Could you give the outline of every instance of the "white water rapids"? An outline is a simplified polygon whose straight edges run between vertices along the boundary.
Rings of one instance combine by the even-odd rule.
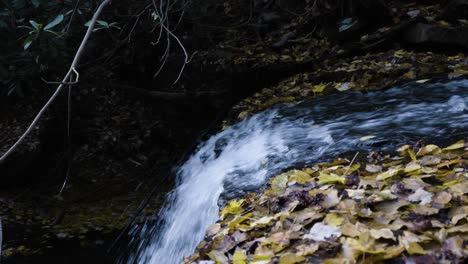
[[[267,178],[287,169],[326,160],[347,152],[382,150],[391,150],[404,143],[413,143],[421,139],[426,139],[434,142],[458,140],[467,136],[468,120],[468,81],[453,81],[448,83],[398,87],[384,91],[366,93],[354,92],[345,92],[296,104],[274,107],[257,114],[215,135],[200,145],[192,156],[178,169],[176,187],[167,197],[166,205],[159,213],[159,224],[147,224],[132,236],[138,250],[128,259],[128,263],[153,264],[181,263],[183,256],[189,256],[204,236],[206,228],[217,220],[220,197],[226,199],[235,197],[262,187]],[[362,142],[360,137],[374,135],[375,138]]]

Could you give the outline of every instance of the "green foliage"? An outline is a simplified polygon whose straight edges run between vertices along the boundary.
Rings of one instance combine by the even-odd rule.
[[[105,21],[101,20],[97,20],[96,23],[95,27],[93,30],[93,32],[100,31],[98,30],[106,29],[115,28],[120,30],[120,27],[118,27],[116,22],[109,23]],[[84,25],[87,27],[89,27],[91,21],[89,21]]]
[[[45,83],[41,80],[54,81],[60,80],[63,76],[65,67],[71,62],[87,28],[89,21],[101,0],[0,0],[0,33],[6,41],[0,42],[0,96],[13,95],[21,95],[31,88],[38,89],[44,89]],[[150,0],[134,1],[127,0],[114,2],[111,7],[96,22],[93,31],[100,33],[93,36],[93,41],[105,43],[105,49],[111,52],[102,52],[103,45],[92,46],[86,52],[85,57],[91,54],[88,66],[100,68],[99,73],[108,76],[113,73],[104,73],[99,63],[105,61],[114,65],[105,64],[108,69],[116,69],[123,64],[127,65],[138,62],[140,64],[145,60],[152,64],[148,66],[154,71],[154,60],[148,61],[148,57],[166,55],[166,45],[170,45],[165,41],[160,41],[167,37],[169,41],[174,41],[167,32],[160,28],[161,20],[167,22],[169,18],[174,17],[174,22],[170,27],[178,25],[182,28],[182,16],[185,5],[185,1],[169,6],[167,11],[162,15],[155,11]],[[138,49],[138,55],[129,60],[129,54],[133,54]],[[148,45],[154,46],[159,43],[155,49],[147,49]]]
[[[3,0],[4,6],[0,6],[0,32],[7,41],[0,42],[0,49],[4,52],[0,53],[0,96],[11,95],[21,95],[27,90],[41,82],[41,78],[55,80],[63,74],[60,70],[69,62],[74,50],[79,43],[82,33],[87,28],[83,26],[83,19],[91,14],[94,8],[93,1],[81,1],[77,2],[72,0],[58,1],[34,0]],[[115,24],[108,24],[107,27],[115,27]]]

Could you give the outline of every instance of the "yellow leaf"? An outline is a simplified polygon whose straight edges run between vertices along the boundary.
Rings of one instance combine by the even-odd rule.
[[[397,151],[402,153],[408,150],[409,148],[410,150],[410,145],[404,145],[400,147],[397,149]]]
[[[296,182],[300,184],[305,184],[313,181],[312,177],[309,174],[303,171],[298,170],[294,170],[292,174],[289,179],[290,182]]]
[[[389,259],[394,258],[401,254],[405,250],[403,246],[398,245],[398,246],[391,247],[387,247],[384,254],[383,259]]]
[[[417,243],[415,242],[411,242],[410,241],[409,246],[407,249],[408,253],[413,254],[425,254],[425,250]]]
[[[342,226],[342,234],[346,236],[353,237],[357,237],[364,233],[364,232],[368,232],[368,230],[367,226],[359,222],[356,222],[356,224],[346,223]]]
[[[337,183],[344,184],[346,179],[346,178],[332,173],[328,174],[323,172],[320,172],[320,174],[318,178],[319,180],[319,184],[324,184]]]
[[[219,251],[213,250],[207,254],[211,260],[215,261],[217,263],[228,263],[228,258],[224,255],[225,254]]]
[[[446,161],[437,165],[437,168],[447,167],[451,165],[459,163],[463,163],[463,160],[459,159],[456,159],[452,160]]]
[[[246,252],[245,250],[241,250],[237,249],[233,255],[232,260],[233,260],[233,264],[246,264],[247,258]]]
[[[388,178],[392,177],[396,175],[402,170],[401,166],[396,166],[398,167],[391,168],[388,170],[377,175],[376,179],[379,180],[384,180]]]
[[[251,212],[249,213],[245,214],[247,215],[237,217],[230,222],[229,225],[229,229],[232,230],[238,229],[240,224],[250,219],[253,215],[253,213]],[[248,229],[248,226],[247,227]]]
[[[287,186],[288,180],[289,178],[287,174],[285,173],[284,173],[272,178],[271,183],[273,191],[274,190],[282,190],[286,188]]]
[[[413,161],[409,163],[405,166],[404,172],[411,172],[416,171],[422,168],[420,164],[417,163],[417,161]]]
[[[268,248],[263,245],[259,245],[255,250],[255,252],[252,260],[255,261],[264,261],[269,260],[274,257],[274,252],[272,249]]]
[[[413,71],[408,71],[407,73],[403,74],[403,77],[407,79],[414,79],[416,77],[416,73]]]
[[[350,175],[354,172],[358,170],[361,166],[361,164],[357,163],[354,164],[344,169],[343,176],[347,176]]]
[[[337,258],[330,258],[324,259],[322,263],[325,264],[346,264],[353,263],[355,262],[351,262],[349,258],[339,257],[335,257]]]
[[[237,201],[235,200],[231,200],[227,206],[221,211],[221,216],[223,219],[226,215],[231,214],[235,214],[233,215],[240,214],[242,211],[243,213],[243,208],[241,207],[245,200],[243,199],[241,199]]]
[[[332,226],[341,226],[343,223],[345,218],[343,216],[339,215],[336,213],[330,213],[328,214],[327,214],[323,221],[325,223]]]
[[[305,257],[291,253],[288,253],[281,256],[278,263],[281,264],[293,264],[297,263],[302,262],[305,260]]]
[[[347,238],[346,241],[352,249],[363,252],[371,254],[378,254],[383,253],[386,251],[383,249],[373,249],[370,247],[374,246],[363,239],[359,239]]]
[[[448,55],[447,60],[451,61],[464,59],[464,57],[463,53],[460,53],[454,56],[449,56]]]
[[[397,199],[398,197],[392,194],[390,190],[383,190],[383,191],[375,193],[372,195],[368,197],[367,201],[372,202],[372,203],[384,201]]]
[[[327,86],[324,84],[320,84],[318,85],[314,85],[312,89],[313,92],[316,93],[322,93],[325,89]]]
[[[430,144],[430,145],[425,146],[419,149],[419,150],[416,155],[418,156],[422,156],[427,154],[431,154],[440,153],[441,151],[439,147],[435,145]]]
[[[371,229],[370,232],[371,237],[375,238],[376,239],[382,238],[396,240],[396,239],[392,231],[388,228],[383,228],[381,229]]]
[[[438,24],[442,25],[443,26],[449,26],[450,25],[447,21],[441,20],[437,22],[439,23]]]
[[[252,228],[260,226],[264,226],[270,224],[271,222],[274,218],[274,217],[265,216],[253,222],[251,225]]]
[[[457,226],[447,229],[447,233],[467,233],[468,231],[468,225],[466,224],[464,225]]]
[[[22,251],[26,250],[26,246],[22,245],[17,248],[18,251]]]
[[[401,49],[399,50],[394,52],[394,56],[397,57],[401,58],[405,56],[407,54],[405,50]]]
[[[416,161],[417,159],[416,155],[412,149],[410,147],[407,151],[410,157],[413,161]]]
[[[453,72],[449,73],[449,77],[457,77],[463,75],[468,75],[468,70],[462,69],[455,69]]]
[[[456,143],[449,146],[443,149],[444,150],[454,150],[462,148],[464,148],[465,144],[465,141],[463,140],[459,140],[461,141],[457,141]]]

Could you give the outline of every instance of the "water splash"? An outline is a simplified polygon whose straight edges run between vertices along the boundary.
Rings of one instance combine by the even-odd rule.
[[[158,225],[146,224],[134,237],[137,242],[138,251],[129,258],[129,263],[180,263],[183,257],[191,254],[197,245],[203,238],[206,228],[217,220],[220,197],[228,199],[262,187],[267,178],[286,169],[329,159],[349,151],[393,150],[397,145],[428,138],[433,142],[438,140],[450,138],[450,140],[466,137],[468,124],[467,104],[468,100],[468,81],[454,81],[443,84],[426,84],[422,86],[406,86],[372,93],[348,92],[291,105],[278,106],[255,115],[214,136],[199,146],[197,150],[178,171],[175,190],[168,195],[165,208],[159,213],[160,221]],[[363,142],[358,139],[369,134],[376,137]]]

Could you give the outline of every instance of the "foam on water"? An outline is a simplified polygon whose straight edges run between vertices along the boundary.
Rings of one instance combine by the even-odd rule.
[[[235,125],[230,128],[215,135],[199,146],[195,152],[177,171],[176,188],[168,195],[166,204],[159,214],[159,224],[147,224],[132,235],[138,249],[129,259],[128,263],[162,263],[166,264],[181,263],[183,257],[191,254],[197,245],[203,238],[206,228],[217,220],[220,197],[228,199],[262,187],[267,178],[286,169],[326,160],[350,151],[392,150],[398,145],[423,139],[434,141],[445,139],[451,141],[467,136],[468,118],[468,81],[454,81],[443,84],[427,84],[415,87],[407,86],[372,93],[348,92],[290,105],[285,105],[271,108]],[[373,134],[373,139],[363,142],[358,139]]]

